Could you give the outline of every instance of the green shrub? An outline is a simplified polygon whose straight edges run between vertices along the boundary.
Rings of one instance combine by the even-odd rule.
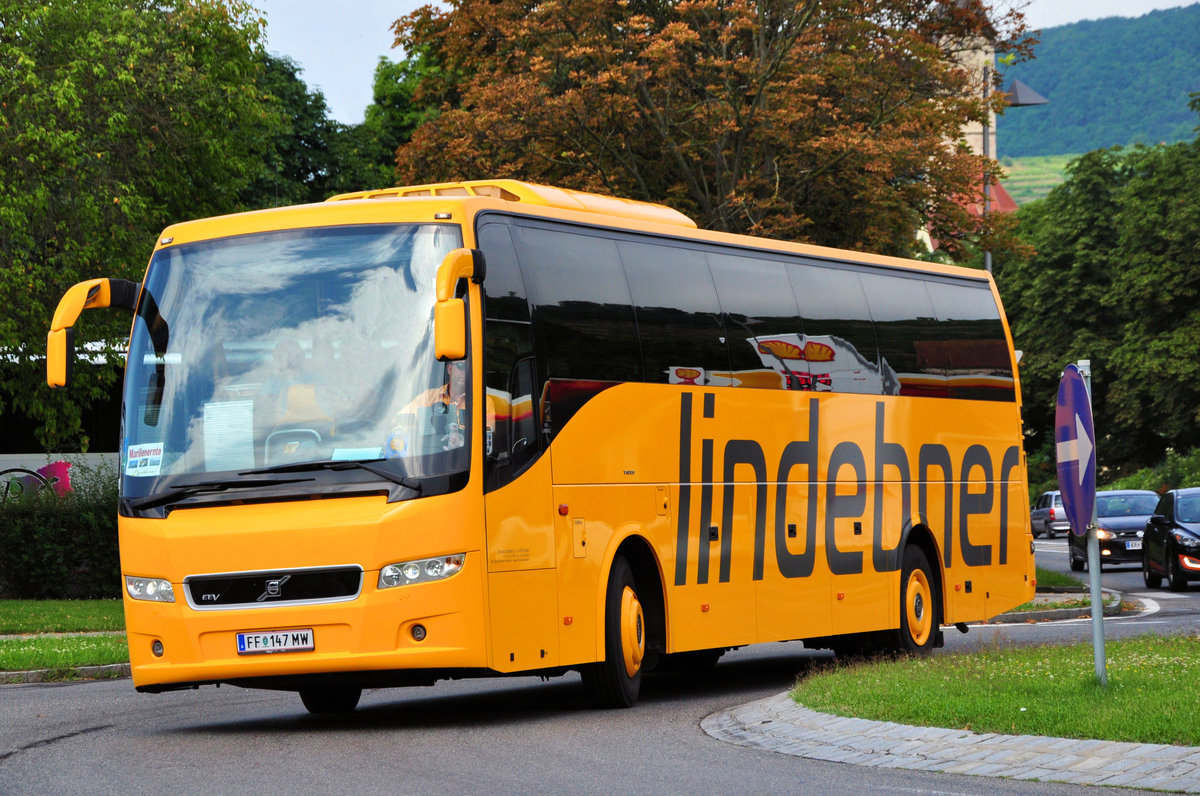
[[[1168,449],[1164,461],[1153,467],[1145,468],[1111,482],[1106,488],[1113,489],[1149,489],[1160,493],[1170,489],[1195,486],[1200,486],[1200,449],[1195,449],[1187,453],[1181,453],[1173,449]]]
[[[35,599],[113,598],[121,596],[117,528],[117,483],[115,467],[109,463],[91,467],[75,464],[70,471],[72,491],[60,496],[52,489],[28,490],[16,498],[0,503],[0,597]]]

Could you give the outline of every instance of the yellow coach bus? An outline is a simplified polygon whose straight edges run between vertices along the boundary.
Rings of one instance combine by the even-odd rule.
[[[923,653],[942,643],[942,627],[987,619],[1029,599],[1035,589],[1015,355],[994,283],[984,272],[698,230],[688,218],[661,206],[500,179],[347,194],[323,203],[181,223],[162,232],[141,285],[113,279],[80,283],[63,296],[48,336],[48,382],[69,382],[74,322],[85,308],[123,307],[134,311],[123,394],[119,521],[125,611],[134,685],[152,693],[219,683],[297,691],[310,712],[353,711],[364,688],[422,684],[458,677],[579,672],[593,702],[608,707],[634,704],[644,671],[713,664],[725,649],[788,639],[840,652],[886,649]]]

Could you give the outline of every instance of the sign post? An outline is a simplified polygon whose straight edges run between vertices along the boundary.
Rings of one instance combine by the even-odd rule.
[[[1055,438],[1058,482],[1072,534],[1087,537],[1087,545],[1095,667],[1097,679],[1102,686],[1107,686],[1101,581],[1101,567],[1095,503],[1096,479],[1095,435],[1092,417],[1090,395],[1090,360],[1081,360],[1077,365],[1067,365],[1060,381],[1055,416]]]

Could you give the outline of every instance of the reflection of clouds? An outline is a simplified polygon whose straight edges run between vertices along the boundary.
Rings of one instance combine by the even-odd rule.
[[[361,234],[268,234],[201,248],[172,264],[178,272],[162,311],[172,324],[171,350],[186,364],[170,369],[162,432],[185,447],[172,470],[178,472],[203,470],[204,404],[229,399],[220,381],[256,386],[255,435],[259,444],[272,429],[272,417],[282,410],[278,397],[291,384],[311,384],[323,411],[368,444],[382,445],[395,413],[422,393],[441,384],[443,367],[433,359],[432,331],[436,271],[446,253],[460,244],[456,227],[400,227],[390,230],[365,229]],[[284,340],[297,342],[304,353],[298,364],[282,370],[272,353]],[[176,411],[174,434],[165,414]],[[222,368],[211,365],[216,356],[229,361]]]

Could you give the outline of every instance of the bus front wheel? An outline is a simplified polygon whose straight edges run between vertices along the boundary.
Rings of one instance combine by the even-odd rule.
[[[627,708],[636,703],[640,689],[643,660],[646,648],[645,620],[632,570],[627,560],[619,556],[614,560],[607,587],[605,605],[605,653],[603,661],[586,665],[580,669],[584,687],[591,702],[599,708]]]
[[[939,597],[927,557],[920,547],[911,544],[905,549],[902,566],[900,623],[897,647],[901,653],[922,655],[927,654],[936,646],[941,614]]]

